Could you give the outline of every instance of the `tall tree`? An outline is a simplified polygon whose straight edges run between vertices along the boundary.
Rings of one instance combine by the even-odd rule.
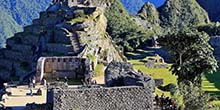
[[[170,54],[172,59],[173,59],[174,63],[171,68],[172,73],[178,76],[178,84],[180,84],[180,82],[187,82],[189,81],[196,85],[201,86],[201,80],[203,73],[208,72],[212,72],[216,70],[217,66],[217,62],[214,57],[213,54],[213,50],[211,46],[210,46],[208,42],[210,37],[205,33],[203,32],[199,32],[196,30],[184,29],[180,31],[175,33],[169,33],[163,37],[159,38],[158,40],[161,46],[162,46],[166,49],[167,49]]]

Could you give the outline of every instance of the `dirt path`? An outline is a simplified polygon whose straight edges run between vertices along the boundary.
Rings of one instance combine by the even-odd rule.
[[[97,81],[97,84],[104,84],[104,76],[101,76],[97,77],[94,78],[92,79]]]

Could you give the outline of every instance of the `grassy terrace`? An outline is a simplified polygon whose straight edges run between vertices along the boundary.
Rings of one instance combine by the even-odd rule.
[[[166,85],[170,83],[172,83],[176,84],[177,82],[176,78],[178,78],[170,72],[169,69],[151,68],[149,68],[145,67],[144,62],[142,62],[142,60],[146,60],[148,58],[148,54],[153,51],[138,50],[134,53],[130,53],[132,52],[127,53],[127,54],[129,61],[130,62],[131,62],[136,70],[140,70],[144,72],[147,75],[151,76],[155,79],[163,79],[164,81],[164,85]],[[204,75],[202,85],[202,89],[211,95],[215,95],[220,96],[220,70],[218,70],[218,72],[212,74],[208,74],[208,73]],[[157,88],[156,89],[156,94],[166,93],[165,94],[166,96],[170,96],[170,94],[171,93],[162,91]],[[213,101],[214,104],[220,104],[220,101]],[[168,65],[171,66],[171,64]]]

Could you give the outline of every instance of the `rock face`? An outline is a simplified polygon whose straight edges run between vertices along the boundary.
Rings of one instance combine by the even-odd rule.
[[[105,71],[105,83],[107,87],[124,86],[141,86],[145,87],[149,89],[153,92],[154,92],[155,87],[155,83],[153,79],[151,77],[145,76],[144,76],[142,72],[139,71],[139,72],[134,71],[134,70],[131,64],[129,63],[115,62],[111,62],[108,66],[106,70]]]
[[[156,34],[159,34],[160,28],[159,24],[160,24],[159,14],[157,10],[154,5],[149,2],[147,2],[139,11],[136,17],[134,17],[134,20],[138,25],[143,27],[144,29],[149,30]]]
[[[122,54],[118,51],[116,46],[112,42],[109,36],[106,32],[107,21],[104,15],[104,9],[99,7],[84,6],[84,5],[69,7],[63,4],[60,6],[58,10],[48,10],[40,13],[40,18],[33,20],[33,24],[25,27],[23,32],[17,33],[11,38],[7,39],[7,43],[6,48],[2,49],[0,52],[2,55],[0,53],[0,76],[7,80],[11,76],[17,76],[22,77],[27,75],[31,71],[36,70],[36,63],[39,57],[46,56],[72,56],[85,57],[90,59],[94,67],[98,62],[107,63],[111,62],[112,60],[121,61],[125,60]]]

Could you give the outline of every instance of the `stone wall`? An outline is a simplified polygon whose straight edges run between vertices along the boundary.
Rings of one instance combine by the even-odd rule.
[[[130,86],[128,87],[123,87],[103,88],[97,88],[77,89],[66,89],[62,90],[54,89],[53,92],[54,97],[53,104],[53,110],[153,110],[153,102],[152,93],[146,88],[134,86]]]
[[[64,78],[65,76],[69,78],[77,79],[81,79],[84,75],[85,74],[87,74],[90,70],[90,64],[88,59],[84,58],[72,57],[65,56],[61,57],[42,57],[38,60],[37,69],[37,81],[39,81],[41,80],[43,76],[47,78],[47,77],[52,78]]]

